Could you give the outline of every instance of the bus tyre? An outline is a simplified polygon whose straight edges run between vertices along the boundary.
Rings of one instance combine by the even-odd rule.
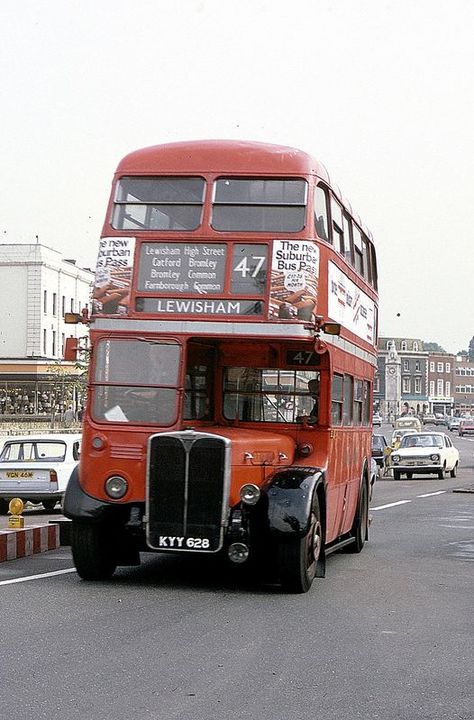
[[[363,481],[360,492],[359,501],[355,518],[351,533],[355,541],[347,546],[347,551],[351,553],[360,553],[363,548],[365,543],[368,539],[368,524],[369,514],[368,509],[369,505],[368,500],[367,483]]]
[[[284,540],[279,543],[277,553],[278,570],[281,584],[284,591],[292,593],[304,593],[309,590],[315,577],[323,543],[323,534],[318,496],[315,492],[314,496],[308,533],[303,537],[296,537]]]
[[[98,524],[77,523],[73,521],[71,529],[71,545],[73,560],[78,574],[84,580],[106,580],[112,576],[117,566],[117,562],[113,542],[113,533],[102,525]]]

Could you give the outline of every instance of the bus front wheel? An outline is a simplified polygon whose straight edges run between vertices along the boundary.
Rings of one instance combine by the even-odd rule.
[[[117,566],[117,561],[112,532],[102,525],[98,524],[77,523],[73,521],[71,529],[71,547],[73,559],[78,575],[84,580],[107,580],[112,576]]]
[[[320,509],[316,492],[313,499],[309,529],[305,536],[282,540],[279,544],[277,557],[280,580],[282,587],[286,592],[297,593],[304,593],[309,590],[316,575],[318,560],[322,551],[323,537]]]

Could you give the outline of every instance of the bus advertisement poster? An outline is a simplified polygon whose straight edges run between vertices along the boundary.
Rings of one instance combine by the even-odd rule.
[[[374,344],[375,340],[375,303],[361,290],[333,263],[329,261],[328,266],[328,314],[331,319],[339,323],[364,340]]]
[[[278,318],[278,319],[311,320],[317,306],[317,300],[319,273],[319,248],[313,241],[274,240],[273,247],[269,314],[271,319]]]
[[[128,309],[134,259],[135,237],[105,237],[100,239],[92,301],[92,310],[94,314],[108,314],[127,313]]]

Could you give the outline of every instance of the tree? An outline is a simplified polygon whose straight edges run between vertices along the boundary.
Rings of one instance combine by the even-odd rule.
[[[474,336],[473,336],[469,344],[469,360],[470,362],[474,362]]]
[[[434,352],[444,353],[446,352],[442,346],[435,342],[423,342],[423,347],[425,351]]]

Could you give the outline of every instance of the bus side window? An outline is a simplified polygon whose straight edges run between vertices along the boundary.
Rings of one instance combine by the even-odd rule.
[[[343,216],[344,245],[344,254],[346,261],[352,265],[354,264],[354,257],[352,239],[352,222],[350,217],[344,213]]]
[[[315,187],[314,198],[314,215],[315,229],[318,236],[319,237],[329,243],[328,199],[327,192],[323,186],[319,185]]]
[[[332,425],[338,426],[342,425],[343,413],[343,375],[334,374],[332,382],[332,390],[331,413],[331,417]]]
[[[331,209],[332,231],[333,244],[335,249],[342,255],[345,255],[343,228],[343,214],[341,205],[331,196]]]
[[[354,265],[357,272],[364,278],[364,259],[361,232],[357,226],[353,225],[354,256]]]

